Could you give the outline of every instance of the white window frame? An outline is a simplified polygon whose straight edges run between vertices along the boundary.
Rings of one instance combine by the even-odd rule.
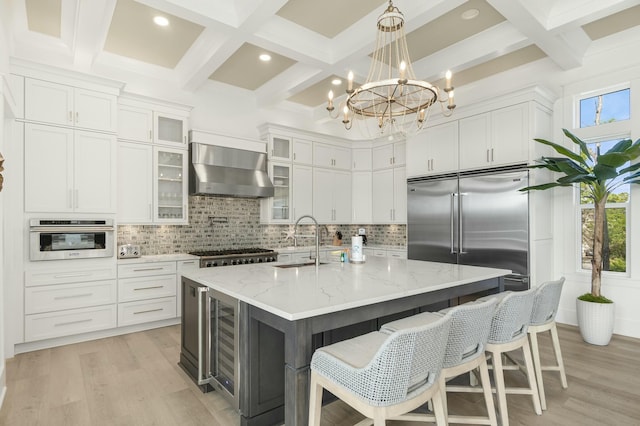
[[[594,90],[583,91],[573,95],[573,126],[572,133],[589,145],[600,142],[632,138],[634,91],[631,83],[627,81]],[[625,120],[580,128],[580,101],[584,99],[630,88],[630,120]],[[621,277],[631,277],[631,248],[632,240],[631,217],[633,213],[631,208],[634,190],[634,184],[630,188],[629,201],[626,203],[607,203],[605,208],[624,207],[626,211],[626,272],[602,271],[604,276]],[[576,271],[580,273],[590,273],[591,270],[582,268],[582,211],[586,208],[593,208],[593,204],[580,204],[580,189],[577,185],[574,191],[575,219],[576,239],[573,252],[575,259]]]

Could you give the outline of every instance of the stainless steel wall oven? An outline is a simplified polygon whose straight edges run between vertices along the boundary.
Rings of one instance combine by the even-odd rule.
[[[114,238],[115,228],[112,219],[30,219],[30,260],[34,261],[88,258],[110,257],[114,256]]]

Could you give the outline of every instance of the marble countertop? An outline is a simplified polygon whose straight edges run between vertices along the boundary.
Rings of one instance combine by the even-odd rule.
[[[374,257],[361,264],[349,263],[326,263],[317,268],[313,266],[279,268],[275,265],[287,265],[283,262],[233,266],[221,268],[205,268],[186,273],[186,277],[211,288],[288,320],[296,320],[386,301],[507,275],[509,270],[391,258]]]
[[[148,255],[144,255],[138,258],[134,258],[118,259],[118,264],[150,263],[170,261],[197,260],[200,257],[184,253],[176,253],[174,254]]]
[[[287,247],[276,248],[272,249],[282,254],[291,253],[300,251],[315,250],[315,246],[310,246],[307,245],[303,246],[299,246],[295,247],[291,246]],[[374,244],[363,245],[363,249],[374,249],[397,250],[407,250],[406,246],[379,245]],[[329,245],[321,245],[319,250],[341,250],[347,248],[351,248],[351,244],[347,244],[346,242],[339,246]]]

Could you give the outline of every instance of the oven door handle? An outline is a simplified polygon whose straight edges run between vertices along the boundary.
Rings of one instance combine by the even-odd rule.
[[[198,385],[202,385],[210,383],[211,379],[210,365],[211,349],[211,324],[210,320],[211,316],[211,310],[209,300],[207,287],[198,287],[198,372],[197,381]]]
[[[30,228],[30,232],[58,233],[64,232],[66,233],[89,232],[112,232],[116,229],[112,226],[102,226],[80,227],[61,227],[53,226],[49,227],[45,226],[35,226]]]

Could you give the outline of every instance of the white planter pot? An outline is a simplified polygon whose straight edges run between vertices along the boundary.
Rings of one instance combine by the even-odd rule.
[[[577,314],[577,321],[583,340],[588,343],[601,346],[608,345],[612,336],[613,332],[615,316],[615,303],[600,303],[586,302],[578,299],[576,300]]]

